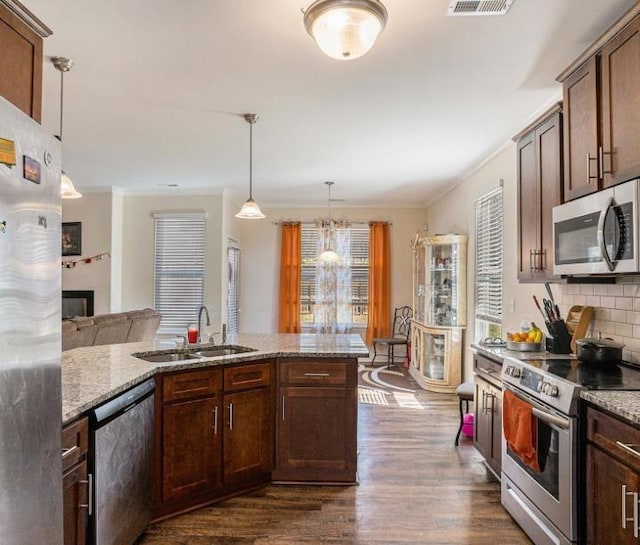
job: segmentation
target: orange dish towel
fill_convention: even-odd
[[[509,446],[520,458],[523,462],[536,472],[540,472],[540,468],[536,449],[537,445],[537,422],[532,413],[532,406],[528,403],[520,399],[509,391],[505,389],[503,397],[503,430],[505,438]]]

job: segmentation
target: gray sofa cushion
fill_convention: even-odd
[[[128,343],[153,340],[160,323],[161,316],[152,309],[146,309],[87,317],[81,317],[62,321],[62,351],[82,346]]]

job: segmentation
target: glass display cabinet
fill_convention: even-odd
[[[467,237],[462,235],[447,235],[425,236],[416,234],[413,241],[413,296],[414,316],[411,335],[411,358],[410,373],[422,387],[428,390],[439,392],[454,392],[461,380],[462,364],[462,340],[463,330],[466,324],[466,279]]]

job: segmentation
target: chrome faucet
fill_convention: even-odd
[[[201,326],[202,314],[204,310],[204,312],[206,316],[206,325],[210,327],[210,318],[207,307],[203,305],[199,307],[198,316],[198,341],[200,344],[201,340],[201,334],[202,330]]]

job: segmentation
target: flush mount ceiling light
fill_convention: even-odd
[[[321,50],[329,57],[340,60],[349,60],[356,59],[364,55],[373,47],[379,34],[384,30],[388,17],[387,10],[379,0],[316,0],[304,12],[304,24],[307,31],[314,39]]]
[[[53,57],[52,62],[55,68],[60,71],[61,75],[60,108],[60,126],[58,138],[62,144],[63,120],[64,76],[64,74],[69,71],[74,63],[69,59],[61,57]],[[63,170],[61,176],[61,198],[79,198],[83,195],[76,190],[72,181]]]
[[[324,251],[318,256],[317,260],[322,263],[337,263],[341,261],[340,256],[332,249],[331,244],[332,237],[330,235],[329,241]],[[324,182],[328,187],[328,206],[329,226],[331,231],[333,227],[331,213],[331,188],[334,183],[333,181],[328,181]]]
[[[258,114],[252,114],[248,113],[243,116],[245,120],[250,126],[250,144],[249,148],[250,152],[249,157],[249,199],[242,205],[241,210],[237,213],[235,217],[243,219],[262,219],[266,217],[261,211],[257,203],[252,199],[252,129],[258,118]]]

